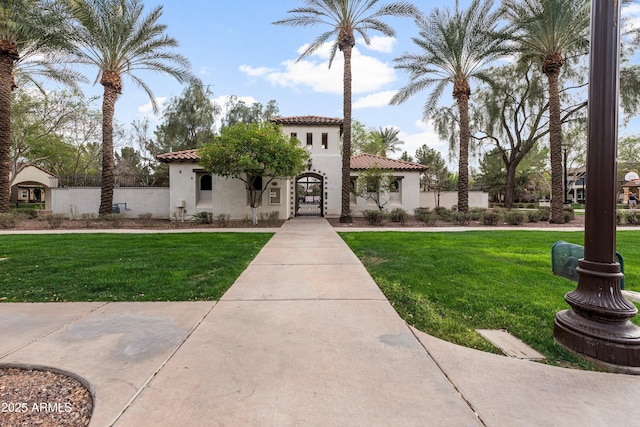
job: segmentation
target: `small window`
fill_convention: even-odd
[[[262,182],[262,176],[256,176],[251,178],[250,183],[251,184],[253,189],[258,191],[262,190],[263,183]]]
[[[281,193],[280,188],[274,187],[269,189],[269,204],[272,205],[280,205],[281,203]]]
[[[27,190],[23,190],[21,191],[22,195],[22,199],[28,199],[29,197],[29,191]]]
[[[400,180],[394,177],[390,185],[390,192],[395,193],[399,192],[400,186]]]
[[[293,138],[297,139],[297,134],[296,132],[292,132],[290,135],[292,139]]]
[[[328,133],[322,133],[322,145],[323,149],[328,149]]]
[[[312,146],[313,144],[313,134],[311,133],[307,133],[306,136],[306,145],[308,146]]]
[[[211,191],[212,189],[212,176],[210,175],[203,175],[200,180],[200,190],[203,191]]]

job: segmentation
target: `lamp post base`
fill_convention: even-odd
[[[620,322],[609,322],[585,318],[577,314],[574,309],[560,311],[556,314],[553,333],[555,340],[569,350],[587,357],[595,362],[600,361],[607,365],[640,368],[640,328],[635,325],[628,320],[624,320]]]

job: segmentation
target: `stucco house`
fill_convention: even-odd
[[[14,204],[21,203],[45,203],[49,205],[48,194],[52,180],[56,177],[44,169],[34,164],[21,165],[18,172],[15,177],[10,172],[10,182],[11,188],[10,199],[10,203]]]
[[[308,149],[311,155],[306,171],[294,179],[277,179],[271,182],[263,194],[258,212],[278,212],[280,219],[303,215],[312,215],[328,217],[339,217],[341,210],[341,155],[342,119],[314,116],[275,117],[272,122],[281,125],[284,133],[296,137],[302,146]],[[211,175],[199,167],[197,150],[187,150],[159,155],[157,160],[169,164],[170,182],[170,217],[177,219],[186,219],[199,212],[212,212],[214,216],[227,213],[234,219],[246,218],[250,213],[247,191],[240,180]],[[351,158],[351,172],[352,182],[356,182],[362,170],[371,167],[376,167],[391,170],[397,184],[386,208],[391,209],[399,207],[411,212],[420,205],[420,174],[427,168],[419,164],[364,154]],[[372,201],[352,195],[351,210],[353,215],[359,215],[362,210],[372,209]]]

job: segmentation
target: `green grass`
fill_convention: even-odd
[[[170,301],[217,300],[233,283],[272,235],[268,233],[180,233],[176,234],[85,234],[5,235],[0,238],[0,258],[9,258],[0,262],[0,300],[7,302],[90,301]]]
[[[451,233],[405,233],[401,232],[341,233],[342,237],[362,261],[373,277],[399,313],[407,322],[432,335],[458,344],[487,351],[498,352],[495,348],[476,333],[474,329],[495,329],[504,328],[540,352],[553,364],[592,367],[553,341],[552,334],[555,315],[557,311],[569,308],[563,298],[566,293],[575,289],[576,283],[551,274],[551,245],[559,239],[583,245],[583,232],[493,231],[474,232]],[[635,244],[640,237],[640,232],[626,231],[618,233],[617,242],[618,250],[625,259],[625,287],[629,290],[639,290],[640,270],[632,261],[640,258],[640,245]]]

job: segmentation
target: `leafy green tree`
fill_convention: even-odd
[[[450,178],[451,174],[446,165],[445,161],[442,157],[439,151],[426,145],[424,145],[415,152],[417,162],[430,168],[424,172],[421,181],[425,191],[433,191],[435,200],[436,206],[440,206],[440,197],[441,193],[449,188],[452,184]]]
[[[22,82],[30,81],[37,84],[35,77],[41,76],[72,85],[81,79],[78,74],[66,67],[61,57],[65,53],[73,50],[68,37],[66,22],[58,6],[58,2],[43,0],[0,0],[0,213],[9,211],[10,186],[9,177],[10,172],[11,118],[12,91]]]
[[[14,101],[12,105],[11,138],[11,166],[14,177],[26,164],[33,163],[59,176],[92,173],[99,171],[100,122],[101,118],[100,112],[90,107],[94,99],[87,99],[81,92],[51,91],[46,94],[37,92],[31,94],[27,91],[18,89],[14,94]]]
[[[257,208],[264,192],[275,178],[293,178],[304,171],[309,155],[308,151],[301,147],[299,142],[296,138],[284,135],[280,127],[271,123],[253,124],[247,125],[240,123],[233,126],[223,128],[220,135],[214,137],[212,141],[203,145],[198,151],[201,166],[210,173],[224,177],[228,177],[241,180],[249,193],[253,224],[257,224]],[[261,187],[257,185],[258,181],[262,182]]]
[[[238,123],[242,123],[246,124],[253,123],[262,123],[267,121],[272,118],[277,116],[279,112],[279,108],[275,100],[270,100],[265,107],[260,102],[255,102],[248,106],[244,101],[240,100],[235,96],[231,96],[227,101],[224,109],[226,113],[222,119],[222,126],[233,126]]]
[[[390,194],[395,184],[395,180],[393,176],[393,171],[381,168],[377,166],[375,166],[361,170],[358,175],[357,184],[353,192],[359,197],[372,200],[375,204],[381,212],[391,199]]]
[[[221,110],[211,102],[213,94],[209,88],[202,85],[199,81],[193,80],[184,90],[180,96],[172,98],[164,110],[162,122],[155,131],[156,141],[155,145],[151,147],[153,154],[157,155],[168,152],[180,151],[199,148],[215,134],[215,121]]]
[[[522,60],[540,65],[543,73],[547,78],[549,110],[549,135],[552,190],[550,223],[564,223],[563,204],[564,200],[563,181],[561,104],[559,89],[559,80],[560,72],[568,56],[578,54],[586,54],[588,50],[590,21],[590,2],[583,0],[505,0],[504,4],[507,15],[512,25],[510,31],[512,39],[516,42]]]
[[[307,57],[316,51],[326,43],[333,40],[330,52],[329,68],[333,62],[338,49],[343,52],[344,59],[343,82],[343,121],[342,184],[341,222],[352,222],[350,211],[350,170],[352,111],[352,81],[351,62],[352,50],[356,42],[355,33],[359,34],[368,46],[370,42],[369,31],[376,31],[390,37],[395,36],[395,31],[381,20],[384,16],[417,18],[420,14],[419,10],[413,5],[407,2],[397,2],[386,4],[374,9],[379,0],[303,0],[306,6],[293,9],[287,12],[293,16],[273,23],[277,25],[284,25],[296,27],[301,26],[305,27],[319,25],[327,25],[329,29],[317,37],[300,56],[298,60]]]
[[[503,191],[505,208],[511,208],[514,201],[514,192],[517,188],[516,173],[519,165],[536,145],[549,135],[548,117],[549,107],[545,94],[545,83],[540,72],[522,63],[518,66],[505,66],[491,69],[488,73],[490,77],[489,83],[478,91],[471,108],[474,127],[473,137],[482,144],[494,147],[503,163],[506,176],[505,187]],[[573,103],[562,112],[561,123],[578,120],[580,113],[586,111],[586,102],[575,98]],[[564,99],[569,103],[571,97],[565,93]],[[496,151],[492,150],[491,155],[496,155]]]
[[[99,69],[97,79],[104,88],[102,110],[103,115],[102,134],[102,167],[101,196],[99,215],[111,213],[115,181],[114,173],[113,124],[115,104],[123,89],[123,76],[129,76],[133,82],[144,89],[151,101],[154,111],[157,111],[157,105],[151,89],[135,72],[146,70],[168,74],[181,82],[192,79],[187,58],[170,50],[178,45],[177,41],[166,34],[166,26],[157,22],[162,15],[162,7],[157,7],[144,17],[142,0],[67,0],[70,11],[77,24],[75,36],[80,49],[79,56],[80,60]]]
[[[408,162],[412,162],[414,161],[412,156],[408,154],[408,152],[407,151],[403,151],[402,155],[400,156],[400,160],[406,161]]]
[[[501,15],[498,11],[493,11],[493,0],[473,0],[467,11],[461,11],[457,8],[453,12],[449,9],[434,9],[427,19],[418,21],[419,37],[412,39],[421,51],[417,54],[406,54],[396,59],[396,68],[406,70],[410,77],[409,83],[392,97],[391,104],[401,104],[412,96],[425,89],[435,86],[424,105],[423,114],[424,121],[430,117],[446,86],[453,84],[453,95],[458,107],[459,127],[458,209],[462,212],[468,212],[469,162],[469,100],[471,93],[470,79],[484,79],[483,68],[488,64],[504,55],[506,51],[503,36],[497,34],[497,28]]]

